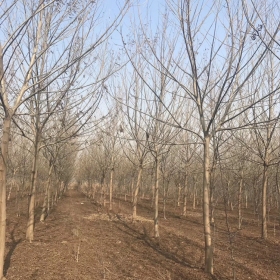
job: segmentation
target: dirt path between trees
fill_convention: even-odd
[[[73,190],[69,191],[43,223],[37,223],[35,230],[35,239],[33,243],[25,242],[26,215],[18,217],[13,210],[14,206],[10,203],[8,213],[7,248],[5,270],[7,279],[46,280],[114,279],[118,280],[129,279],[153,280],[158,279],[174,280],[187,279],[193,280],[206,279],[230,279],[232,269],[229,256],[228,243],[225,237],[221,233],[217,242],[215,265],[216,277],[210,277],[203,272],[203,239],[200,212],[190,212],[187,218],[183,218],[173,213],[167,213],[168,220],[160,219],[160,240],[153,239],[153,227],[151,209],[147,205],[139,206],[139,221],[132,223],[129,218],[130,204],[124,201],[116,201],[114,206],[115,212],[108,212],[97,204],[85,198],[83,194]],[[276,242],[267,242],[263,244],[258,240],[247,236],[238,240],[245,249],[236,254],[236,267],[237,279],[266,279],[275,280],[280,279],[280,245]],[[254,252],[256,247],[259,252]]]

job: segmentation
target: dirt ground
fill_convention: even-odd
[[[27,218],[25,214],[17,217],[13,200],[8,203],[7,238],[5,272],[7,280],[14,279],[54,280],[59,279],[75,280],[84,279],[138,279],[151,280],[160,279],[173,280],[187,279],[191,280],[200,279],[233,279],[233,271],[238,279],[263,279],[280,280],[280,228],[271,224],[269,228],[269,238],[266,242],[259,237],[260,228],[255,220],[249,214],[244,216],[243,223],[243,229],[239,231],[235,230],[234,225],[236,218],[234,213],[229,213],[229,220],[232,226],[231,235],[227,230],[225,224],[224,211],[216,210],[215,243],[215,259],[214,270],[215,276],[210,276],[204,273],[203,231],[201,209],[189,210],[187,217],[180,216],[180,210],[170,206],[166,214],[166,220],[160,215],[160,239],[153,239],[153,214],[149,201],[141,201],[138,210],[139,220],[132,222],[129,215],[131,207],[129,202],[122,199],[115,199],[114,210],[110,212],[93,201],[88,200],[84,195],[74,190],[70,189],[48,217],[44,223],[36,222],[34,243],[30,243],[25,240],[25,233]]]

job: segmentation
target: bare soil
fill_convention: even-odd
[[[243,221],[243,229],[239,231],[235,229],[237,217],[235,212],[229,212],[229,219],[232,230],[229,234],[225,222],[225,214],[222,208],[216,211],[216,225],[213,229],[215,246],[215,263],[214,268],[215,276],[211,276],[204,273],[204,261],[202,216],[201,209],[188,211],[187,217],[181,217],[180,208],[169,205],[165,220],[160,215],[160,239],[153,238],[153,212],[149,201],[141,200],[138,209],[139,220],[132,222],[130,214],[131,210],[131,203],[122,199],[114,199],[114,211],[109,211],[95,202],[87,199],[84,195],[74,190],[69,190],[43,224],[37,221],[35,231],[35,240],[31,243],[25,240],[25,233],[27,218],[25,213],[17,218],[14,200],[8,203],[7,238],[5,272],[7,279],[49,280],[62,279],[72,280],[103,279],[142,279],[147,280],[164,279],[171,280],[187,279],[191,280],[200,279],[233,279],[233,272],[237,279],[261,279],[280,280],[280,230],[279,225],[269,224],[269,237],[267,241],[259,238],[260,228],[255,217],[249,213],[245,213]]]

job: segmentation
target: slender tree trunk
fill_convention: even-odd
[[[163,180],[163,215],[165,220],[166,218],[166,187],[165,183],[166,185],[164,178]]]
[[[10,187],[8,191],[7,200],[8,202],[10,199],[10,198],[13,186],[13,184],[11,181],[10,186]],[[8,185],[9,185],[9,184],[8,183]]]
[[[51,177],[53,166],[54,165],[50,162],[48,175],[48,179],[45,192],[43,205],[42,210],[41,216],[40,218],[40,222],[43,222],[45,219],[48,212],[49,214],[49,191],[50,187]]]
[[[134,192],[134,176],[131,183],[131,201],[133,204]],[[125,200],[126,202],[126,197]]]
[[[205,272],[212,274],[213,274],[213,250],[211,234],[210,215],[210,199],[209,195],[210,175],[210,136],[206,134],[204,141],[204,167],[203,174],[204,172],[203,183],[203,219],[204,227],[205,249]]]
[[[178,188],[178,192],[177,203],[177,207],[180,207],[181,191],[181,186],[179,182]]]
[[[263,173],[262,192],[262,237],[263,239],[267,239],[267,193],[268,175],[268,167],[265,161],[263,169]]]
[[[102,186],[102,191],[103,189],[102,193],[103,191],[103,207],[106,207],[106,194],[107,194],[105,186],[105,181]]]
[[[40,222],[43,222],[45,220],[47,208],[48,200],[48,182],[45,189],[45,192],[44,197],[42,210],[40,218]]]
[[[31,183],[29,197],[28,218],[26,234],[26,239],[30,242],[32,242],[34,238],[34,233],[35,213],[35,196],[37,180],[37,163],[39,151],[39,135],[36,136],[35,142],[33,163],[32,170],[31,179]]]
[[[49,213],[51,208],[51,186],[49,186],[49,188],[47,190],[47,213]]]
[[[193,207],[191,208],[196,209],[196,191],[194,188],[193,195]]]
[[[196,199],[197,191],[196,187],[197,183],[196,177],[194,177],[194,181],[193,194],[193,209],[196,209]]]
[[[166,217],[166,206],[167,196],[168,190],[170,179],[168,178],[167,180],[163,180],[163,197],[164,195],[163,200],[163,211],[164,219],[168,219]]]
[[[100,198],[100,204],[104,206],[105,208],[106,204],[106,201],[105,186],[104,187],[105,183],[105,174],[103,171],[102,174],[100,182],[100,189],[101,187],[100,193],[101,191]]]
[[[133,208],[132,218],[133,220],[136,219],[137,215],[137,202],[138,194],[140,186],[142,175],[143,170],[143,166],[140,164],[138,171],[138,173],[136,185],[133,195],[133,200],[132,204]]]
[[[1,146],[0,167],[0,224],[0,279],[3,279],[4,275],[3,276],[4,270],[5,245],[6,229],[6,180],[7,168],[8,150],[11,122],[11,118],[9,115],[4,118],[2,131],[3,131],[1,142]]]
[[[53,208],[55,204],[55,195],[52,191],[51,200],[51,207],[53,210]]]
[[[20,195],[20,187],[18,183],[16,193],[16,205],[17,213],[17,217],[20,217],[21,213],[20,207],[20,203],[22,195],[21,193]]]
[[[256,180],[255,179],[253,184],[254,196],[254,213],[257,214],[258,214],[259,210],[258,209],[259,202],[258,204],[258,192],[257,188],[258,188]]]
[[[159,174],[160,172],[158,159],[158,155],[156,153],[155,162],[155,170],[156,168],[155,177],[155,192],[154,209],[154,234],[155,238],[158,238],[159,236],[159,226],[158,215],[159,209],[158,205],[159,201]]]
[[[226,188],[227,192],[227,206],[230,206],[231,199],[230,198],[230,190],[229,192],[230,188],[229,189],[230,185],[230,180],[228,180],[227,183],[227,190]]]
[[[187,190],[188,180],[187,173],[185,177],[184,192],[184,199],[183,212],[183,216],[186,217],[187,215]]]
[[[91,184],[91,198],[94,199],[95,199],[96,185],[92,183]]]
[[[7,200],[8,202],[10,199],[13,187],[17,188],[16,187],[16,183],[14,177],[15,179],[16,174],[16,170],[14,170],[13,173],[13,179],[12,179],[10,188],[8,193]]]
[[[278,179],[278,170],[277,168],[276,182],[276,186],[277,194],[279,195],[276,196],[277,198],[276,197],[277,201],[277,210],[279,210],[280,198],[280,187]]]
[[[114,168],[112,168],[110,174],[110,179],[109,194],[109,210],[112,210],[112,203],[113,187],[113,182]]]
[[[238,197],[238,227],[239,231],[241,229],[242,221],[242,199],[243,183],[243,172],[241,172],[241,176],[239,184]]]
[[[57,185],[56,189],[55,187],[54,198],[54,205],[56,205],[58,201],[58,191],[59,185]]]
[[[152,194],[151,205],[151,209],[154,205],[155,197],[155,187],[153,183],[152,188]]]

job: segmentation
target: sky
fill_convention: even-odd
[[[167,1],[159,0],[131,0],[132,6],[131,8],[125,16],[121,24],[117,28],[117,32],[114,32],[111,37],[109,49],[113,50],[117,54],[123,47],[122,40],[120,34],[122,34],[125,41],[128,41],[130,35],[136,35],[131,32],[137,33],[140,23],[145,31],[146,26],[145,25],[147,22],[147,32],[152,30],[153,36],[157,27],[161,27],[160,22],[161,17],[164,12],[164,6]],[[118,12],[120,8],[125,2],[125,0],[105,0],[100,2],[99,19],[97,24],[93,31],[93,37],[104,29],[112,20]],[[205,5],[203,10],[198,12],[198,19],[200,16],[200,22],[204,15],[205,11],[211,6],[211,3],[217,3],[221,1],[207,1],[199,0],[193,2],[194,5],[198,4],[199,7],[203,2]],[[204,59],[203,55],[207,56],[207,49],[202,48],[197,52],[201,52],[201,59]],[[94,50],[93,56],[104,56],[105,55],[98,50]],[[2,34],[0,29],[0,41],[2,41]],[[5,3],[11,2],[13,0],[6,0]],[[170,22],[171,29],[174,22]],[[182,66],[186,66],[185,61],[184,60]],[[219,33],[222,38],[225,34]],[[97,63],[95,69],[95,71],[99,66]],[[126,60],[125,56],[121,59]],[[205,43],[209,45],[209,41]],[[221,51],[218,52],[221,56]],[[207,24],[203,24],[206,26],[207,29]],[[219,60],[224,60],[225,58],[221,59]],[[200,54],[198,54],[199,59]],[[209,37],[211,37],[211,33]]]

